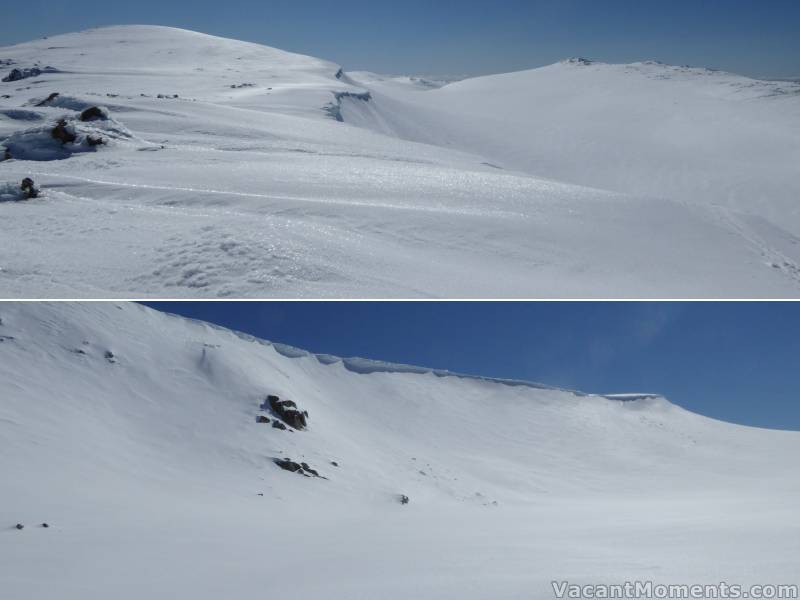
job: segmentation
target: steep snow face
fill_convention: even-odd
[[[0,49],[0,67],[37,74],[0,84],[0,185],[14,185],[31,176],[45,191],[35,203],[0,202],[0,296],[14,297],[795,297],[800,286],[800,258],[793,225],[796,183],[790,163],[795,154],[796,95],[738,101],[704,92],[674,76],[669,81],[625,71],[630,67],[560,65],[528,73],[464,81],[435,89],[439,83],[345,72],[333,63],[257,45],[164,27],[130,26],[90,30]],[[78,152],[50,135],[57,123],[94,106],[105,107],[118,135],[103,134],[107,143]],[[674,127],[658,120],[665,115],[687,126]],[[679,131],[687,132],[683,147],[676,141]],[[696,99],[671,105],[669,98]],[[668,143],[653,134],[658,125]]]
[[[3,501],[0,505],[0,585],[8,597],[19,598],[142,598],[286,595],[295,598],[359,597],[424,598],[549,597],[551,579],[612,582],[641,579],[680,583],[795,581],[799,526],[795,517],[800,485],[793,459],[800,448],[799,434],[737,427],[691,414],[660,397],[641,394],[601,397],[521,383],[476,379],[411,367],[315,355],[128,304],[7,304],[0,307],[0,436]],[[275,414],[260,407],[269,393],[294,401],[309,414],[307,430],[281,430],[256,422],[259,415],[275,420]],[[280,470],[276,457],[305,462],[325,479]]]

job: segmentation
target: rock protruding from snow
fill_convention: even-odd
[[[38,161],[61,160],[78,153],[96,151],[99,146],[133,142],[137,139],[125,126],[111,117],[106,110],[98,107],[92,107],[77,115],[66,116],[53,122],[14,133],[0,143],[9,158]]]
[[[6,182],[0,183],[0,202],[11,202],[22,201],[39,197],[40,191],[35,185],[33,181],[29,178],[25,178],[21,184],[17,183],[12,183]]]
[[[299,463],[287,458],[285,459],[277,458],[273,460],[277,466],[284,470],[302,475],[308,477],[325,478],[320,475],[317,470],[312,468],[305,462]]]
[[[265,403],[261,408],[265,408],[268,405],[271,410],[285,423],[295,429],[301,430],[307,427],[308,412],[299,410],[296,403],[290,400],[281,400],[277,395],[269,395]]]
[[[34,181],[30,178],[26,177],[22,181],[20,189],[24,196],[28,199],[33,199],[38,197],[40,193],[39,189],[35,185]]]
[[[30,68],[14,68],[7,76],[2,79],[2,82],[14,82],[33,77],[37,77],[44,73],[54,73],[59,71],[51,67],[40,68],[38,67],[32,67]]]

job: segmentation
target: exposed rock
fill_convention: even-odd
[[[401,504],[405,505],[409,504],[410,500],[410,498],[406,495],[402,494],[399,496],[399,500]]]
[[[44,528],[49,528],[49,524],[45,522],[41,524],[41,527]]]
[[[55,139],[59,140],[63,144],[71,143],[75,142],[77,138],[73,132],[70,129],[65,119],[61,119],[53,129],[51,132],[51,136]]]
[[[265,416],[261,415],[257,417],[257,423],[266,424],[270,423],[270,419]]]
[[[289,400],[282,400],[277,396],[273,395],[269,395],[266,402],[262,406],[263,409],[267,403],[274,413],[288,425],[296,429],[301,430],[307,428],[308,412],[298,410],[296,402]]]
[[[332,466],[339,467],[339,466],[338,462],[334,461],[331,461],[330,463]]]
[[[21,530],[24,529],[24,525],[19,523],[15,526],[17,530]]]
[[[40,107],[46,106],[48,105],[54,100],[60,96],[60,92],[52,92],[47,98],[40,102],[35,105],[35,106]]]
[[[319,473],[314,469],[311,468],[307,463],[303,462],[302,461],[301,465],[305,472],[309,473],[312,475],[316,477],[320,477]]]
[[[20,188],[23,193],[27,199],[37,198],[40,194],[40,190],[35,186],[34,181],[30,178],[23,178]]]
[[[104,353],[104,357],[107,361],[111,363],[115,363],[117,362],[114,354],[112,351],[109,350]]]
[[[290,459],[276,458],[274,461],[276,465],[285,470],[299,474],[308,477],[314,477],[323,479],[327,479],[319,474],[317,470],[311,468],[306,462],[298,463]]]
[[[13,82],[22,80],[31,77],[35,77],[42,74],[42,70],[37,67],[30,68],[14,68],[7,76],[2,79],[3,82]]]
[[[286,423],[292,427],[299,430],[306,428],[307,422],[305,415],[297,410],[290,409],[285,411],[280,415]]]
[[[93,106],[86,109],[80,114],[80,120],[85,122],[89,121],[100,120],[108,120],[108,114],[105,110],[100,108],[101,107]]]
[[[282,430],[287,430],[287,426],[283,423],[277,420],[276,420],[272,422],[272,427],[275,428]]]
[[[302,473],[303,468],[301,464],[295,462],[288,459],[275,459],[274,463],[280,467],[280,468],[290,472],[298,472]]]
[[[91,147],[95,147],[100,145],[104,145],[106,143],[103,138],[90,135],[86,135],[86,143]]]

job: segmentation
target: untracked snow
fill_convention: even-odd
[[[166,27],[126,26],[97,29],[0,48],[2,69],[38,69],[38,75],[0,84],[0,139],[11,159],[0,162],[0,183],[14,184],[29,175],[46,190],[35,203],[0,202],[0,296],[16,297],[794,297],[800,289],[800,216],[796,201],[800,193],[800,85],[789,82],[763,82],[723,73],[649,63],[610,65],[571,60],[536,70],[454,82],[350,73],[333,63],[262,46]],[[53,124],[93,106],[104,106],[122,134],[87,152],[74,152],[46,137]]]
[[[798,584],[796,558],[800,552],[798,433],[754,429],[707,419],[651,394],[591,395],[539,385],[460,376],[441,371],[314,354],[128,304],[7,304],[0,306],[0,589],[4,598],[27,600],[286,598],[306,599],[360,598],[461,600],[553,598],[551,580],[588,584],[651,580],[663,584]],[[276,416],[262,405],[270,394],[294,401],[309,414],[307,430],[281,430],[256,420]],[[306,477],[277,468],[275,458],[305,462],[323,477]]]

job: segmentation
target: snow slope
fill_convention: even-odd
[[[31,203],[0,202],[0,297],[18,297],[794,297],[800,288],[797,209],[800,106],[798,86],[654,65],[589,65],[566,63],[533,71],[451,83],[344,72],[335,64],[258,45],[164,27],[126,26],[90,30],[0,49],[3,69],[39,69],[42,74],[0,84],[0,143],[12,139],[11,159],[0,162],[0,183],[12,185],[29,175],[46,188],[44,198]],[[22,160],[37,155],[55,123],[99,103],[130,136],[60,160]]]
[[[41,599],[278,597],[309,598],[552,598],[551,579],[590,583],[653,579],[661,583],[796,583],[800,525],[795,517],[800,485],[794,458],[800,449],[800,433],[752,429],[715,421],[688,412],[656,395],[593,396],[534,384],[490,380],[364,360],[320,356],[128,304],[33,304],[0,305],[0,431],[2,498],[0,505],[0,586],[5,597],[21,600]],[[293,399],[310,414],[307,431],[283,431],[255,421],[267,393]],[[305,477],[279,469],[272,460],[280,456],[306,462],[327,479]],[[398,502],[400,493],[411,497],[408,506]]]

